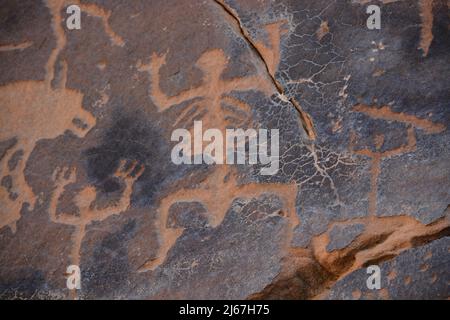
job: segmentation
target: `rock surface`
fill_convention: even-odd
[[[354,0],[210,0],[206,1],[0,0],[0,298],[67,299],[71,298],[160,299],[445,299],[449,298],[450,172],[450,3],[445,0],[404,0],[376,1]],[[280,170],[274,175],[261,175],[261,165],[175,165],[171,159],[173,130],[180,128],[193,129],[193,120],[202,120],[204,128],[253,128],[280,129]],[[366,26],[368,2],[381,6],[382,29],[370,31]],[[382,288],[373,291],[366,288],[366,266],[380,265]],[[75,4],[81,9],[81,30],[68,30],[66,7]],[[81,291],[66,288],[68,265],[78,265],[81,270]]]

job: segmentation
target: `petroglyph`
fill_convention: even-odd
[[[90,130],[95,124],[95,118],[88,112],[82,109],[82,95],[76,91],[62,88],[52,89],[47,82],[25,81],[6,85],[0,88],[0,104],[2,108],[2,116],[0,120],[0,140],[17,139],[15,145],[9,149],[1,161],[1,176],[12,176],[12,186],[7,195],[2,189],[0,229],[8,224],[14,232],[16,222],[20,217],[20,210],[26,201],[32,210],[35,200],[35,196],[26,181],[24,174],[26,163],[37,142],[41,139],[51,139],[63,134],[66,130],[70,130],[79,137],[83,137],[89,130],[76,126],[73,120],[78,119],[87,125]],[[15,168],[9,168],[8,163],[17,152],[21,152],[20,160]]]
[[[319,28],[316,32],[316,35],[319,41],[322,40],[322,39],[325,35],[329,33],[329,29],[328,22],[323,20]]]
[[[271,51],[263,44],[254,41],[242,24],[236,11],[233,9],[222,0],[214,0],[234,21],[237,28],[243,37],[260,58],[264,65],[271,81],[278,93],[278,97],[284,102],[288,102],[295,108],[299,115],[303,128],[311,140],[316,140],[316,133],[311,116],[304,110],[294,96],[287,92],[285,89],[275,76],[275,72],[278,66],[280,59],[280,42],[282,33],[286,33],[280,29],[286,21],[285,20],[267,25],[265,29],[269,36],[271,43]]]
[[[183,228],[168,228],[167,224],[169,213],[171,206],[179,202],[199,202],[203,204],[208,212],[208,218],[209,226],[213,228],[221,224],[234,199],[240,198],[247,199],[254,198],[265,193],[272,193],[279,197],[283,202],[285,211],[276,213],[285,217],[289,222],[289,230],[286,243],[290,243],[292,230],[299,224],[296,208],[297,184],[272,184],[268,183],[260,184],[253,183],[245,184],[239,184],[236,176],[236,172],[228,166],[217,166],[212,173],[196,187],[192,188],[183,188],[173,193],[162,199],[158,211],[158,216],[157,225],[159,232],[159,240],[160,246],[159,251],[156,257],[146,262],[140,269],[141,272],[147,271],[155,269],[164,262],[169,251],[183,232]]]
[[[422,21],[421,26],[421,31],[420,42],[418,48],[422,50],[424,58],[427,56],[433,39],[433,23],[434,19],[433,12],[434,0],[415,0],[418,2],[420,10],[420,16]],[[404,0],[382,0],[381,2],[384,4],[388,4],[393,3],[400,1],[406,1]],[[361,4],[366,4],[370,2],[369,0],[353,0],[353,2]]]
[[[88,186],[81,190],[74,198],[75,204],[79,211],[78,215],[67,213],[58,213],[58,202],[65,189],[65,187],[76,182],[76,170],[67,168],[59,169],[54,170],[53,179],[55,183],[55,189],[51,196],[49,208],[49,212],[51,221],[60,224],[74,226],[75,228],[73,235],[73,243],[71,253],[71,263],[75,265],[80,265],[81,255],[81,247],[83,239],[86,233],[86,227],[93,222],[100,222],[114,215],[117,215],[127,210],[130,205],[132,190],[134,182],[141,176],[145,169],[144,166],[138,166],[137,162],[133,162],[129,166],[126,161],[122,160],[118,168],[114,174],[114,176],[123,180],[125,187],[119,200],[112,206],[104,208],[95,208],[95,201],[97,197],[97,193],[94,186]]]
[[[105,31],[113,45],[122,47],[126,44],[123,38],[116,34],[109,24],[109,20],[111,15],[111,11],[106,10],[94,4],[82,3],[81,4],[78,0],[74,1],[70,0],[65,0],[65,5],[71,5],[75,4],[79,6],[83,12],[90,16],[96,17],[101,19]],[[47,1],[53,1],[49,0]]]
[[[1,160],[1,178],[9,176],[12,182],[8,189],[1,189],[0,229],[8,225],[14,233],[16,229],[16,222],[20,217],[20,212],[23,204],[28,203],[29,209],[33,209],[36,197],[26,181],[24,173],[27,161],[37,142],[42,139],[53,139],[69,130],[79,137],[84,137],[91,128],[95,126],[96,120],[91,114],[82,108],[83,95],[77,91],[66,88],[67,68],[67,62],[61,61],[62,69],[59,83],[52,88],[52,81],[56,79],[55,68],[60,52],[66,44],[66,38],[62,26],[61,11],[64,1],[48,1],[47,4],[52,16],[52,26],[56,39],[56,46],[51,53],[46,66],[46,75],[44,81],[20,81],[0,87],[0,103],[2,110],[2,116],[0,120],[0,141],[15,139],[16,143],[9,149]],[[21,153],[20,160],[13,169],[7,163],[19,152]],[[76,124],[83,123],[82,127]]]
[[[28,48],[33,45],[33,42],[29,41],[28,41],[16,44],[14,44],[0,45],[0,52],[14,51],[17,50],[21,51]]]
[[[112,13],[92,4],[83,4],[76,0],[75,1],[61,0],[46,0],[46,4],[50,11],[52,18],[52,27],[57,41],[56,47],[52,52],[46,66],[47,74],[47,78],[53,79],[55,75],[55,69],[56,62],[60,53],[65,46],[67,41],[63,27],[63,21],[61,16],[63,7],[69,5],[77,5],[88,15],[100,18],[103,23],[105,31],[110,38],[112,44],[119,46],[124,46],[124,40],[119,36],[113,32],[109,24],[108,20],[111,14]]]
[[[88,186],[83,189],[73,198],[78,211],[78,215],[63,212],[59,213],[57,212],[59,200],[64,191],[66,186],[76,182],[76,170],[67,168],[59,169],[58,167],[53,174],[53,180],[55,183],[55,189],[50,198],[49,213],[51,221],[55,223],[72,226],[74,227],[74,232],[72,236],[72,247],[70,257],[72,265],[80,266],[81,260],[81,246],[86,233],[87,226],[94,222],[101,222],[114,215],[117,215],[127,210],[130,206],[133,183],[142,175],[145,168],[142,166],[138,169],[137,162],[133,162],[129,167],[126,161],[121,161],[118,168],[114,174],[114,176],[121,179],[125,183],[125,187],[119,200],[112,206],[104,208],[95,208],[95,201],[97,197],[96,187]],[[71,290],[70,294],[73,299],[78,299],[78,294],[76,290]]]
[[[384,18],[381,32],[369,32],[365,26],[367,0],[363,7],[348,1],[195,1],[174,6],[163,1],[142,2],[139,6],[88,0],[74,0],[82,8],[81,31],[66,31],[67,0],[29,2],[23,9],[12,2],[5,5],[0,53],[5,71],[0,89],[2,106],[0,161],[1,224],[12,228],[22,212],[14,236],[7,227],[0,230],[0,277],[15,297],[33,298],[60,283],[61,299],[68,296],[61,277],[69,264],[80,264],[83,272],[82,298],[251,298],[317,298],[350,274],[365,270],[366,264],[406,263],[402,255],[412,251],[411,269],[396,265],[395,273],[383,272],[386,288],[369,296],[362,280],[349,286],[348,298],[398,298],[389,286],[406,281],[413,288],[446,294],[443,274],[433,263],[446,262],[437,251],[424,259],[415,253],[424,244],[449,235],[448,212],[441,211],[448,202],[446,118],[445,39],[448,23],[446,1],[379,0]],[[191,130],[195,120],[210,128],[280,128],[280,170],[273,177],[257,174],[263,164],[239,167],[236,171],[230,166],[179,167],[170,162],[169,132],[177,128]],[[396,106],[354,106],[356,101],[395,101]],[[116,166],[119,159],[137,159],[147,162],[145,176],[139,164]],[[90,113],[83,111],[83,101],[98,114],[98,126]],[[302,115],[303,130],[294,108],[311,113]],[[421,288],[414,273],[428,276]],[[136,72],[137,56],[144,59]],[[100,46],[89,47],[98,37]],[[5,85],[10,78],[22,81]],[[349,134],[354,127],[355,133],[349,144]]]
[[[447,128],[441,124],[436,124],[426,119],[421,119],[411,115],[393,112],[389,106],[384,106],[380,108],[370,107],[365,105],[359,104],[352,109],[357,112],[363,113],[374,119],[380,119],[388,121],[396,121],[409,125],[407,132],[407,143],[397,148],[385,151],[380,151],[384,143],[384,135],[378,135],[374,137],[376,151],[373,151],[369,148],[354,150],[354,143],[356,138],[354,134],[351,138],[350,149],[354,153],[368,157],[372,160],[371,171],[371,189],[369,195],[369,214],[373,216],[377,215],[377,206],[378,180],[381,169],[381,163],[384,159],[416,151],[416,136],[415,129],[421,129],[427,134],[435,134],[443,131]]]
[[[287,26],[287,21],[283,20],[266,25],[264,28],[268,36],[269,42],[270,47],[267,47],[264,42],[256,42],[255,47],[257,48],[266,64],[269,72],[272,77],[275,77],[275,73],[278,69],[278,64],[279,66],[281,56],[280,53],[280,46],[281,36],[287,33],[286,24]]]
[[[434,0],[419,0],[419,4],[420,6],[422,23],[421,28],[421,38],[419,48],[422,50],[424,58],[428,55],[429,49],[433,40],[433,23],[434,19],[433,14],[433,10]]]
[[[157,107],[159,112],[163,112],[173,106],[188,102],[187,106],[174,122],[175,126],[190,124],[195,120],[202,119],[205,127],[216,128],[224,132],[229,125],[242,124],[251,112],[251,107],[231,94],[234,92],[255,90],[262,92],[269,96],[276,92],[272,82],[266,76],[258,75],[226,80],[221,77],[229,61],[222,50],[215,49],[206,52],[199,58],[196,64],[203,73],[203,83],[199,87],[184,91],[175,96],[170,97],[163,93],[160,87],[159,71],[166,62],[166,55],[159,56],[153,53],[149,64],[137,63],[138,70],[148,72],[151,84],[149,95]],[[239,197],[247,198],[254,197],[263,193],[275,193],[283,199],[292,231],[298,223],[295,208],[295,200],[298,187],[294,184],[256,184],[238,185],[235,173],[227,166],[219,166],[197,189],[182,189],[162,199],[158,211],[158,225],[160,248],[157,256],[147,262],[139,270],[143,272],[155,269],[164,262],[169,251],[183,232],[183,228],[168,228],[167,223],[170,207],[177,202],[186,202],[198,201],[205,205],[210,214],[208,218],[210,227],[217,227],[222,221],[233,200]],[[280,58],[279,54],[280,28],[284,22],[269,24],[266,29],[269,36],[270,48],[263,43],[258,43],[259,48],[269,63],[267,68],[274,73],[277,68]]]
[[[125,42],[119,35],[114,32],[109,23],[109,20],[111,15],[111,11],[102,8],[94,4],[86,3],[82,3],[78,0],[46,0],[47,6],[52,12],[53,19],[59,20],[59,24],[61,27],[61,13],[63,8],[71,5],[75,5],[79,6],[82,12],[88,15],[93,17],[100,18],[103,24],[104,30],[110,39],[112,44],[120,47],[124,46]]]
[[[137,68],[141,71],[148,71],[151,82],[151,87],[149,95],[161,113],[173,106],[186,102],[190,102],[187,108],[178,118],[174,123],[178,123],[189,113],[188,119],[184,119],[183,123],[188,123],[201,118],[207,127],[224,130],[228,124],[225,120],[230,114],[230,110],[227,110],[226,105],[230,105],[237,107],[242,112],[248,115],[251,109],[251,107],[231,95],[233,91],[262,91],[268,95],[274,93],[270,82],[267,78],[257,75],[227,80],[223,80],[221,77],[229,61],[221,49],[216,49],[205,52],[196,63],[203,73],[203,84],[196,88],[184,91],[175,96],[171,97],[167,96],[161,91],[159,73],[160,69],[166,62],[166,55],[160,56],[153,54],[150,63],[146,65],[139,63]],[[241,121],[245,119],[238,115],[238,117]],[[237,115],[236,111],[231,113],[231,115]],[[203,119],[206,114],[208,116]]]
[[[448,215],[430,224],[426,225],[406,215],[387,217],[378,217],[372,216],[333,222],[329,224],[326,231],[314,237],[307,249],[290,247],[281,272],[273,282],[261,292],[250,297],[256,299],[266,299],[279,296],[300,299],[322,299],[329,293],[329,289],[338,281],[353,272],[372,264],[378,264],[397,256],[409,249],[429,243],[450,233],[450,221]],[[333,229],[344,227],[357,224],[365,227],[364,231],[351,241],[348,246],[331,252],[327,249]],[[286,286],[290,286],[289,293],[285,292]],[[308,285],[308,289],[305,293],[304,285]],[[301,285],[296,284],[300,280]]]
[[[314,258],[330,273],[336,275],[335,281],[344,277],[350,273],[360,268],[373,264],[377,264],[390,258],[398,255],[405,250],[422,245],[441,237],[442,234],[448,234],[450,229],[450,221],[448,216],[442,218],[431,224],[427,225],[423,224],[411,217],[402,215],[403,216],[383,217],[368,217],[339,222],[330,225],[328,230],[332,230],[336,226],[352,223],[364,224],[367,229],[353,241],[350,245],[335,252],[327,252],[326,247],[329,240],[329,231],[326,232],[321,235],[314,238],[311,246]]]

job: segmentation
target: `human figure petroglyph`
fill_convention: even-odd
[[[428,54],[433,38],[433,22],[434,18],[433,13],[433,9],[437,1],[433,0],[418,0],[418,4],[419,8],[421,21],[420,40],[419,44],[418,49],[422,50],[423,55],[425,58]],[[381,2],[386,5],[387,4],[403,1],[406,0],[382,0]],[[370,0],[355,0],[352,1],[364,5],[370,2]]]
[[[159,71],[166,63],[166,54],[159,56],[153,52],[149,64],[137,63],[138,70],[148,72],[151,84],[149,95],[160,113],[171,107],[185,102],[192,101],[175,122],[178,123],[190,111],[194,108],[196,109],[187,120],[200,119],[207,113],[207,117],[203,120],[212,128],[224,129],[231,120],[236,120],[236,111],[226,109],[226,105],[235,107],[248,115],[251,111],[250,106],[230,94],[234,91],[241,92],[253,90],[262,92],[269,96],[277,92],[273,83],[266,75],[260,74],[240,78],[222,79],[222,76],[230,60],[221,49],[213,49],[202,54],[195,65],[203,72],[203,82],[199,87],[183,91],[175,96],[169,97],[161,90]],[[255,44],[268,64],[267,66],[269,73],[274,73],[280,59],[279,49],[280,43],[281,29],[285,21],[269,24],[265,28],[269,36],[270,49],[262,41]],[[238,123],[243,121],[243,118],[238,116]],[[202,101],[193,101],[200,98]]]
[[[203,80],[201,85],[195,88],[183,91],[174,96],[167,96],[160,87],[160,70],[166,63],[166,54],[159,56],[153,52],[149,64],[137,63],[138,70],[148,72],[151,85],[149,95],[160,113],[175,105],[188,104],[174,122],[174,127],[183,124],[193,124],[194,120],[202,120],[205,127],[218,129],[224,132],[228,126],[243,123],[250,115],[251,107],[231,94],[235,92],[241,92],[253,90],[262,92],[268,96],[278,92],[271,79],[267,76],[267,72],[274,72],[279,62],[280,29],[285,22],[279,22],[266,26],[270,48],[263,43],[256,43],[264,59],[268,61],[267,69],[261,74],[224,80],[222,76],[228,64],[229,60],[221,49],[214,49],[203,53],[195,64],[203,72]],[[162,199],[158,211],[157,225],[159,233],[159,250],[157,256],[147,262],[139,270],[146,271],[153,270],[164,262],[170,249],[183,232],[183,228],[167,228],[167,221],[171,206],[178,202],[190,202],[197,201],[206,206],[209,213],[208,219],[210,227],[217,227],[223,220],[233,200],[240,197],[245,198],[251,198],[266,193],[273,193],[282,198],[286,209],[286,215],[290,222],[291,228],[295,227],[298,223],[295,207],[295,203],[297,192],[297,184],[260,184],[254,183],[243,185],[238,185],[235,171],[228,165],[222,165],[215,168],[212,174],[206,178],[198,188],[190,189],[182,189]]]
[[[234,91],[238,91],[261,90],[267,93],[271,93],[271,86],[269,81],[263,77],[255,75],[242,78],[236,78],[229,80],[223,80],[221,77],[229,61],[221,49],[214,49],[204,53],[199,59],[196,64],[203,73],[203,84],[196,88],[184,91],[175,96],[171,97],[167,96],[161,91],[159,73],[160,69],[165,63],[166,55],[159,56],[154,53],[149,64],[145,65],[139,63],[138,70],[149,72],[151,83],[150,96],[157,107],[159,112],[163,112],[171,107],[185,102],[189,102],[187,109],[182,112],[179,117],[175,120],[175,124],[187,116],[188,112],[195,108],[194,112],[187,117],[187,123],[192,122],[192,120],[202,118],[203,122],[210,128],[225,129],[227,125],[227,118],[236,114],[226,106],[234,106],[246,114],[250,113],[251,107],[230,94]],[[238,117],[242,121],[242,116]]]
[[[120,179],[125,183],[125,187],[119,200],[111,206],[104,208],[99,208],[95,207],[95,202],[97,194],[94,186],[88,186],[82,189],[74,198],[75,204],[79,211],[78,215],[57,212],[59,199],[68,185],[76,182],[76,170],[67,168],[59,169],[54,170],[53,179],[55,184],[55,188],[51,196],[49,208],[50,220],[55,223],[73,226],[75,229],[73,235],[73,243],[71,253],[71,263],[78,266],[80,262],[81,247],[83,239],[86,233],[86,227],[93,222],[101,222],[114,215],[117,215],[125,211],[130,207],[132,190],[135,181],[141,176],[145,169],[144,166],[138,166],[137,162],[133,162],[129,166],[126,161],[121,161],[118,168],[114,174],[114,176]]]
[[[160,89],[160,70],[166,63],[166,54],[159,56],[155,53],[152,54],[149,64],[137,63],[138,70],[148,72],[151,83],[149,94],[160,113],[173,106],[190,101],[188,105],[175,122],[177,123],[191,113],[186,122],[197,120],[207,114],[207,118],[203,120],[210,128],[224,129],[231,120],[243,120],[242,115],[236,118],[237,110],[227,109],[227,105],[235,108],[248,115],[251,111],[251,107],[231,94],[235,92],[241,92],[253,90],[262,92],[269,96],[277,92],[273,83],[265,73],[248,76],[240,78],[223,79],[222,76],[230,60],[221,49],[213,49],[202,54],[195,65],[203,72],[203,83],[198,87],[183,91],[175,96],[168,96]],[[270,24],[265,27],[269,37],[270,48],[261,42],[255,43],[263,57],[267,60],[269,72],[274,72],[278,65],[280,57],[279,50],[281,29],[285,21]],[[195,108],[194,112],[190,112]]]
[[[167,225],[171,205],[181,202],[198,202],[203,204],[208,212],[208,222],[209,226],[214,228],[221,224],[233,201],[238,198],[247,199],[255,198],[265,193],[270,194],[274,194],[282,199],[284,211],[277,213],[289,220],[289,227],[291,232],[299,223],[296,209],[297,185],[294,183],[288,184],[266,183],[261,184],[257,183],[239,184],[236,171],[226,166],[217,166],[211,174],[204,179],[197,187],[191,188],[184,188],[172,193],[161,200],[158,212],[157,229],[158,227],[159,243],[160,247],[156,257],[146,262],[140,269],[141,272],[155,269],[164,262],[170,249],[173,247],[176,241],[181,235],[184,229],[175,227],[170,229]]]
[[[389,121],[397,121],[408,125],[407,132],[407,143],[397,148],[385,151],[381,151],[385,138],[383,134],[378,135],[374,137],[375,151],[373,151],[369,148],[365,148],[357,150],[354,149],[355,135],[351,136],[350,147],[351,151],[359,155],[365,156],[370,158],[372,162],[371,167],[371,187],[369,195],[369,213],[372,217],[377,215],[377,205],[378,179],[381,172],[381,163],[384,159],[416,151],[416,136],[415,129],[421,129],[427,134],[436,134],[442,132],[447,128],[443,125],[434,123],[429,120],[420,118],[402,113],[395,112],[388,106],[377,108],[359,104],[352,109],[357,112],[363,113],[374,119],[379,119]]]
[[[59,0],[47,0],[46,4],[50,11],[52,27],[56,40],[56,45],[50,55],[46,65],[46,75],[44,81],[19,81],[0,87],[0,104],[2,115],[0,119],[0,142],[15,139],[16,143],[7,150],[1,161],[0,167],[2,179],[7,178],[10,182],[8,188],[0,188],[0,227],[9,226],[14,233],[16,229],[16,223],[20,218],[20,214],[23,204],[28,203],[30,211],[34,206],[36,197],[26,181],[24,173],[27,161],[38,141],[42,139],[53,139],[69,130],[80,138],[84,137],[96,123],[96,119],[82,107],[83,95],[78,91],[66,88],[67,70],[67,65],[66,61],[61,62],[61,74],[59,79],[55,74],[55,69],[60,53],[66,45],[66,39],[61,19],[62,7],[69,1]],[[90,14],[102,17],[107,25],[108,14],[93,5],[81,5]],[[4,51],[19,50],[25,50],[31,46],[32,42],[25,42],[18,45],[2,46]],[[12,159],[20,154],[18,163],[13,167],[9,165]],[[52,81],[58,79],[58,83],[52,86]],[[113,37],[117,41],[117,37]]]

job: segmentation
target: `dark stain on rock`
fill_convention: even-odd
[[[170,166],[170,150],[162,136],[162,130],[160,130],[157,124],[152,121],[148,115],[138,109],[126,113],[116,110],[113,120],[113,124],[104,132],[101,145],[87,150],[83,153],[87,159],[87,169],[88,177],[96,182],[97,187],[105,192],[112,192],[119,189],[119,182],[110,179],[112,174],[117,168],[121,159],[136,161],[145,166],[145,171],[139,181],[142,181],[143,185],[140,189],[140,198],[144,197],[151,198],[156,191],[166,175]]]
[[[41,271],[33,269],[29,269],[25,268],[16,270],[15,278],[11,279],[12,278],[4,279],[0,278],[0,299],[16,299],[20,298],[24,299],[28,299],[32,298],[35,293],[42,290],[45,290],[47,286],[47,282],[44,275]]]

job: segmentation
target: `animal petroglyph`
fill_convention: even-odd
[[[65,5],[70,5],[77,4],[82,10],[84,12],[91,16],[97,17],[101,19],[103,23],[105,31],[108,35],[113,45],[122,46],[124,45],[124,40],[113,31],[108,22],[111,12],[105,10],[93,4],[82,4],[78,1],[56,0],[46,0],[46,4],[50,11],[52,18],[52,26],[56,39],[56,45],[51,54],[47,63],[46,70],[46,80],[51,81],[55,76],[55,66],[59,55],[65,46],[67,42],[64,30],[62,25],[63,21],[61,15],[62,10]]]
[[[0,87],[0,103],[2,115],[0,119],[0,141],[15,139],[16,143],[7,150],[1,161],[1,177],[7,177],[10,182],[8,188],[1,188],[0,227],[9,226],[14,233],[16,229],[16,223],[20,216],[20,212],[23,204],[28,203],[31,210],[34,206],[36,197],[26,181],[24,173],[27,161],[37,142],[42,139],[52,139],[62,134],[68,129],[80,138],[84,137],[91,128],[95,126],[96,120],[91,114],[82,108],[83,95],[77,91],[66,88],[67,68],[67,62],[61,61],[62,69],[59,83],[53,88],[52,81],[57,78],[55,74],[55,67],[60,53],[67,43],[62,23],[61,12],[66,1],[60,0],[48,0],[46,4],[50,11],[52,27],[56,40],[56,45],[49,57],[46,67],[45,81],[19,81]],[[32,45],[28,41],[20,45],[3,46],[3,50],[23,50]],[[102,10],[96,10],[94,6],[90,5],[86,7],[91,14],[107,18]],[[8,165],[12,158],[20,154],[20,159],[15,167]]]
[[[2,116],[0,122],[0,140],[17,139],[15,145],[8,150],[1,161],[1,176],[9,175],[12,179],[12,187],[8,190],[2,190],[0,228],[9,225],[14,232],[14,224],[20,217],[20,210],[26,201],[32,210],[35,200],[35,196],[25,180],[24,172],[27,160],[39,139],[51,139],[63,134],[66,130],[70,130],[78,136],[83,137],[88,130],[76,126],[73,120],[78,119],[85,123],[91,129],[95,123],[94,117],[82,108],[82,94],[75,91],[61,88],[53,89],[46,82],[26,81],[7,85],[0,88],[0,101]],[[14,169],[9,166],[8,162],[20,153],[21,157]]]
[[[61,11],[62,9],[71,5],[77,5],[81,10],[81,11],[89,16],[95,17],[101,19],[105,33],[108,35],[112,44],[120,47],[124,46],[125,42],[119,35],[114,32],[109,23],[109,20],[111,15],[111,11],[102,8],[94,4],[86,3],[81,3],[80,0],[46,0],[47,7],[51,10],[52,15],[54,19],[56,18],[61,24]]]
[[[64,191],[66,186],[76,182],[76,170],[66,168],[60,169],[56,169],[53,175],[53,179],[55,183],[55,189],[51,197],[49,211],[51,221],[60,224],[74,226],[73,243],[71,254],[71,263],[78,266],[80,262],[81,247],[83,239],[86,233],[86,227],[93,222],[100,222],[114,215],[120,214],[128,209],[130,205],[133,184],[142,174],[144,170],[144,166],[138,166],[136,161],[129,166],[126,161],[121,161],[119,167],[114,174],[114,176],[123,180],[125,184],[125,187],[119,201],[112,206],[104,208],[96,208],[95,205],[97,194],[95,187],[89,186],[81,190],[74,198],[75,204],[79,211],[78,215],[57,212],[58,200]]]
[[[48,0],[46,1],[57,3],[62,3],[67,6],[70,5],[78,5],[83,12],[90,16],[100,18],[103,24],[104,30],[109,37],[113,45],[122,47],[126,44],[123,38],[116,34],[109,24],[109,20],[111,15],[111,11],[106,10],[94,4],[82,3],[77,0]]]
[[[55,67],[60,54],[67,42],[63,27],[61,14],[63,6],[75,3],[62,0],[47,0],[46,4],[50,11],[52,27],[56,38],[56,45],[49,57],[46,67],[46,76],[44,81],[22,81],[13,83],[0,87],[0,105],[2,109],[2,116],[0,120],[0,141],[16,139],[14,146],[9,149],[1,160],[1,177],[8,176],[12,182],[8,189],[4,188],[0,189],[1,197],[0,228],[9,225],[13,232],[16,228],[15,223],[20,217],[20,212],[23,204],[27,202],[32,210],[36,198],[25,179],[24,172],[27,161],[37,142],[41,139],[52,139],[69,130],[81,138],[95,125],[96,121],[94,117],[82,108],[83,95],[79,92],[66,88],[67,68],[67,63],[63,60],[60,84],[52,88],[52,82],[55,78]],[[113,32],[108,22],[111,13],[91,4],[81,4],[75,1],[86,14],[102,18],[105,29],[113,44],[120,46],[124,44],[123,40]],[[29,47],[33,44],[29,41],[18,44],[0,46],[0,51],[23,50]],[[12,170],[8,164],[13,157],[20,153],[20,159],[17,165]],[[83,123],[82,127],[76,124]]]
[[[378,135],[374,137],[376,151],[372,151],[370,148],[366,148],[358,150],[354,150],[353,146],[355,138],[354,134],[352,137],[350,147],[353,152],[359,155],[367,156],[372,159],[371,172],[371,189],[369,195],[369,214],[373,216],[377,215],[377,203],[378,181],[381,169],[381,163],[383,159],[416,151],[416,136],[415,129],[421,129],[427,134],[435,134],[443,131],[447,128],[441,124],[436,124],[426,119],[421,119],[414,116],[401,113],[393,112],[389,106],[384,106],[380,108],[369,107],[365,105],[360,104],[355,106],[353,110],[365,114],[374,119],[380,119],[388,121],[396,121],[409,125],[407,132],[407,143],[399,148],[383,151],[381,149],[384,143],[384,135]]]
[[[221,224],[234,199],[240,198],[249,199],[257,197],[265,193],[277,195],[282,200],[285,211],[277,213],[289,219],[289,227],[291,232],[299,223],[298,217],[296,213],[297,184],[283,184],[269,183],[259,184],[255,183],[243,184],[239,184],[235,172],[226,166],[218,166],[214,170],[198,187],[192,188],[184,188],[173,193],[162,199],[158,211],[158,215],[157,226],[159,230],[159,239],[160,247],[157,256],[144,264],[139,271],[146,271],[153,270],[164,262],[169,251],[183,232],[183,228],[171,228],[167,227],[170,207],[175,204],[181,202],[199,202],[203,204],[208,212],[208,220],[209,226],[214,228]]]

